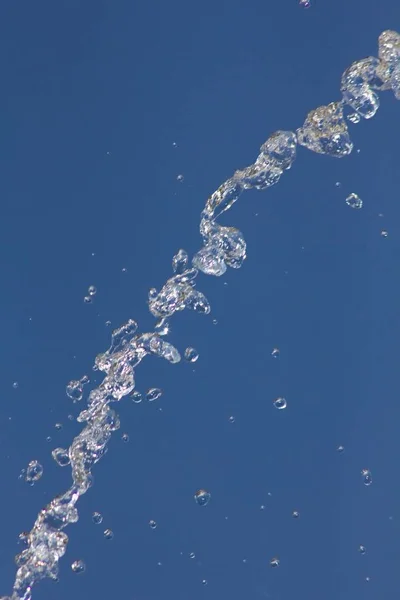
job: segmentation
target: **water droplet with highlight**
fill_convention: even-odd
[[[180,173],[177,177],[177,181],[181,183],[184,181],[184,176],[181,174]]]
[[[280,559],[276,557],[275,557],[271,559],[270,564],[271,567],[276,568],[280,566]]]
[[[157,528],[157,524],[155,520],[150,520],[149,523],[149,525],[151,529],[155,529]]]
[[[25,479],[25,481],[31,485],[32,485],[42,477],[43,473],[43,467],[37,460],[33,460],[31,461],[30,461],[26,470]]]
[[[205,490],[203,489],[199,489],[195,494],[194,498],[196,502],[199,506],[206,506],[209,502],[211,498],[211,494]]]
[[[66,466],[70,464],[70,459],[68,450],[67,450],[63,448],[55,448],[52,452],[52,456],[55,461],[58,465],[62,467]]]
[[[361,472],[361,473],[363,480],[364,485],[369,486],[372,484],[372,478],[371,471],[368,469],[363,469]]]
[[[194,552],[190,552],[189,557],[190,559],[194,559],[195,558],[195,554]]]
[[[208,581],[205,579],[202,580],[202,585],[208,585]]]
[[[311,1],[309,0],[299,0],[299,6],[306,9],[310,8],[311,4]]]
[[[271,353],[271,356],[275,358],[279,357],[280,353],[280,352],[279,348],[274,348]]]
[[[92,516],[92,520],[94,524],[101,524],[103,520],[103,517],[101,513],[97,512],[93,512]]]
[[[63,428],[62,424],[60,423],[56,423],[55,425],[55,429],[59,431]]]
[[[298,511],[296,510],[295,509],[292,513],[292,517],[297,519],[300,516]]]
[[[386,230],[382,230],[381,232],[381,236],[386,238],[387,236],[388,238],[388,232]]]
[[[343,445],[339,445],[337,448],[337,451],[340,453],[344,452],[344,447]]]
[[[89,286],[88,291],[89,296],[93,297],[97,293],[97,289],[94,285],[90,285],[92,286]]]
[[[146,400],[148,400],[150,402],[154,401],[160,398],[162,394],[162,390],[159,388],[150,388],[146,393]]]
[[[121,437],[122,441],[126,443],[129,442],[129,438],[130,439],[128,434],[127,433],[123,433]]]
[[[89,304],[93,303],[92,302],[92,297],[90,296],[85,296],[84,299],[84,303]]]
[[[74,573],[79,574],[83,573],[86,569],[85,563],[81,560],[76,560],[71,564],[71,568]]]
[[[131,395],[132,400],[134,403],[138,403],[142,402],[143,398],[141,393],[138,391],[134,391]]]
[[[364,555],[366,553],[366,549],[365,546],[361,545],[360,544],[358,551],[359,549],[360,554]]]
[[[13,381],[12,387],[15,389],[17,389],[19,386],[18,382],[16,380],[14,383]]]
[[[346,204],[352,208],[355,209],[361,209],[363,205],[363,202],[356,193],[351,193],[346,199]]]
[[[104,535],[105,539],[109,540],[113,539],[114,535],[113,531],[111,529],[107,529],[104,531]]]
[[[184,353],[185,360],[191,363],[197,362],[196,361],[198,360],[199,356],[198,352],[193,348],[191,347],[187,347]]]
[[[235,417],[232,415],[231,415],[228,420],[229,420],[229,423],[234,423],[235,421]]]
[[[287,407],[287,403],[285,398],[283,397],[278,397],[273,403],[274,407],[278,409],[279,410],[285,409]]]
[[[83,390],[81,382],[78,380],[72,380],[67,384],[66,388],[66,392],[67,396],[71,398],[74,402],[82,400],[83,394]]]
[[[349,121],[354,124],[356,124],[360,122],[361,118],[359,114],[357,113],[352,113],[347,116],[348,121]]]

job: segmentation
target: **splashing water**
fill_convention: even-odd
[[[130,320],[112,333],[110,348],[96,357],[95,368],[105,375],[100,385],[89,393],[86,407],[76,419],[85,426],[72,442],[68,452],[72,474],[72,485],[68,490],[55,498],[40,512],[27,538],[27,548],[16,557],[17,569],[12,595],[1,600],[30,600],[33,586],[45,578],[57,579],[59,559],[67,552],[68,536],[62,531],[69,525],[78,521],[77,501],[93,484],[91,469],[105,454],[112,433],[120,428],[119,416],[110,405],[131,394],[135,387],[135,369],[146,356],[156,356],[174,364],[182,360],[179,351],[162,337],[169,333],[169,327],[164,320],[186,309],[208,316],[211,310],[208,300],[195,286],[199,271],[209,275],[221,276],[230,268],[239,269],[246,258],[247,247],[243,235],[238,229],[219,225],[215,219],[234,205],[246,189],[264,190],[278,183],[284,171],[290,169],[295,159],[298,145],[318,153],[338,158],[342,158],[350,154],[353,148],[343,110],[346,104],[361,118],[371,119],[379,108],[379,91],[392,90],[396,98],[400,100],[400,33],[385,30],[379,37],[379,58],[371,57],[355,62],[344,72],[341,82],[342,99],[312,110],[307,116],[303,125],[295,132],[277,131],[261,146],[259,154],[252,165],[237,171],[208,198],[201,216],[200,229],[203,245],[193,258],[190,268],[188,254],[181,250],[173,259],[173,274],[159,290],[150,289],[148,303],[151,314],[160,320],[153,333],[138,333],[136,321]],[[67,387],[67,394],[75,403],[83,398],[82,381],[71,381]],[[40,468],[36,464],[32,471],[34,479],[41,476]],[[371,485],[370,473],[363,472],[364,484]],[[279,558],[273,558],[269,564],[275,567],[279,566]],[[108,540],[113,537],[112,531],[108,529],[103,533]],[[91,303],[93,295],[84,297],[85,303]],[[209,493],[199,489],[202,494],[209,498]],[[306,9],[309,1],[300,2]],[[349,122],[356,122],[358,117],[352,117]]]

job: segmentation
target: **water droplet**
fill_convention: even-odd
[[[388,232],[386,230],[382,230],[381,232],[381,236],[386,238],[387,236],[388,238]]]
[[[292,517],[297,519],[300,516],[298,511],[296,510],[295,509],[292,513]]]
[[[177,177],[177,181],[181,183],[184,181],[184,176],[181,174],[180,173]]]
[[[157,528],[157,524],[155,520],[150,520],[149,523],[149,525],[151,529],[155,529]]]
[[[90,285],[92,286],[89,286],[88,291],[89,296],[91,296],[91,297],[95,295],[96,295],[97,291],[97,289],[94,285]]]
[[[23,544],[25,547],[28,543],[29,533],[27,532],[21,532],[18,537],[18,542],[19,544]]]
[[[74,416],[71,414],[69,414],[67,418],[68,418],[68,420],[72,421],[74,420]]]
[[[351,193],[346,199],[346,204],[352,208],[355,209],[361,209],[363,205],[363,202],[356,193]]]
[[[26,470],[25,479],[25,481],[32,485],[42,477],[43,473],[43,467],[37,460],[34,460],[30,461]]]
[[[72,380],[67,384],[66,388],[66,392],[67,396],[71,398],[74,402],[82,400],[83,394],[83,390],[81,382],[77,380]]]
[[[365,578],[366,582],[369,582],[370,581],[370,577],[368,576]]]
[[[90,383],[90,379],[88,375],[85,375],[80,379],[80,383],[83,385],[88,385],[86,384]]]
[[[86,567],[85,563],[81,560],[76,560],[71,564],[71,568],[73,572],[79,574],[84,572],[86,568]]]
[[[106,327],[111,326],[111,321],[109,320],[108,319],[105,323],[105,325],[108,326]]]
[[[337,448],[337,451],[340,453],[344,452],[344,447],[343,445],[339,445]]]
[[[336,187],[340,188],[342,184],[340,183],[342,182],[337,181],[335,184]]]
[[[174,273],[181,274],[188,268],[189,257],[187,252],[183,249],[180,249],[174,256],[172,260],[172,266]]]
[[[212,322],[215,326],[216,325],[218,324],[218,320],[217,319],[213,319]]]
[[[134,403],[138,403],[142,402],[143,398],[141,393],[138,391],[134,391],[131,395],[132,400]]]
[[[190,559],[194,559],[195,558],[195,554],[194,552],[190,552],[189,557]]]
[[[264,511],[265,509],[265,505],[261,505],[260,508],[260,510]]]
[[[103,517],[101,513],[97,512],[93,512],[92,517],[92,519],[93,523],[97,525],[102,523],[103,519]]]
[[[150,402],[154,401],[160,398],[162,394],[162,390],[159,388],[150,388],[146,393],[146,399]]]
[[[57,448],[52,451],[52,456],[55,461],[58,465],[62,467],[66,466],[70,464],[70,459],[68,450],[67,450],[63,448]]]
[[[128,434],[127,433],[123,433],[121,437],[122,441],[126,443],[129,442],[129,438],[130,439]]]
[[[55,429],[59,431],[59,429],[60,431],[63,427],[61,423],[56,423],[55,425]]]
[[[369,486],[372,484],[372,475],[370,470],[368,469],[363,469],[361,472],[361,473],[363,480],[364,485]]]
[[[299,0],[299,3],[300,7],[307,9],[310,8],[311,4],[311,1],[309,0]]]
[[[274,407],[280,410],[284,409],[287,407],[287,403],[285,398],[283,397],[278,397],[273,403]]]
[[[199,489],[195,494],[194,498],[196,502],[199,506],[206,506],[209,502],[211,498],[211,494],[205,490],[203,489]]]
[[[89,304],[93,303],[92,302],[92,297],[90,296],[85,296],[84,299],[84,303]]]
[[[113,531],[111,529],[107,529],[104,531],[104,535],[105,539],[109,540],[113,539],[114,535]]]
[[[203,585],[207,585],[208,583],[209,582],[205,579],[203,579],[202,582]]]
[[[178,144],[175,142],[173,142],[172,145],[174,148],[178,147]]]
[[[234,423],[235,421],[235,417],[232,415],[231,415],[228,420],[229,420],[229,423]]]
[[[271,567],[275,568],[280,566],[280,559],[276,557],[275,557],[271,559],[270,564]]]
[[[196,362],[198,360],[199,356],[198,352],[193,348],[191,347],[187,347],[184,353],[184,355],[185,359],[189,362],[192,363]]]
[[[360,554],[364,555],[366,553],[366,549],[365,546],[361,545],[360,544],[358,551],[359,549]]]
[[[279,357],[280,353],[280,352],[279,348],[274,348],[271,353],[271,356],[275,358]]]
[[[19,384],[16,380],[15,382],[13,382],[12,386],[15,390],[16,389],[19,387]]]
[[[359,114],[355,112],[356,113],[349,114],[347,117],[347,118],[351,123],[356,124],[360,122],[361,118]]]
[[[48,443],[52,441],[51,435],[50,437],[49,435],[46,439],[46,443],[47,441]]]

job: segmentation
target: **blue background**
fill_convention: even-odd
[[[240,228],[248,244],[248,258],[240,272],[230,270],[221,280],[200,276],[198,285],[212,303],[210,317],[181,312],[173,319],[170,340],[181,349],[192,344],[201,353],[197,364],[170,365],[152,357],[145,360],[137,371],[137,390],[159,385],[165,392],[158,402],[136,405],[126,397],[117,408],[123,424],[110,443],[110,452],[94,469],[95,485],[80,502],[80,521],[67,530],[71,542],[60,564],[60,583],[42,582],[33,593],[38,600],[125,598],[132,600],[309,599],[398,598],[399,586],[399,368],[400,148],[400,104],[387,92],[376,118],[350,128],[357,152],[341,161],[299,150],[297,161],[278,186],[264,192],[248,192],[220,222]],[[90,374],[95,356],[108,347],[111,329],[134,317],[145,332],[154,324],[145,304],[149,287],[159,287],[171,273],[170,259],[180,247],[192,254],[200,247],[199,214],[208,195],[235,170],[253,162],[262,143],[274,130],[299,128],[309,110],[339,98],[340,73],[354,60],[377,53],[377,38],[382,29],[400,29],[400,4],[395,0],[315,0],[311,9],[303,11],[294,0],[130,1],[126,0],[3,1],[0,8],[1,307],[2,359],[0,430],[2,529],[0,552],[0,592],[11,591],[18,532],[30,529],[41,507],[70,485],[70,469],[60,469],[51,458],[51,448],[68,445],[81,427],[67,418],[81,409],[64,395],[67,381]],[[31,459],[40,459],[46,472],[32,489],[17,477]],[[213,494],[206,508],[197,507],[192,496],[202,486]],[[353,191],[365,201],[362,211],[351,210],[344,200]],[[84,575],[72,574],[70,563],[82,558],[88,567]],[[93,305],[85,305],[83,300],[91,283],[99,289]],[[271,402],[280,395],[287,397],[288,409],[277,412]],[[360,470],[371,468],[373,486],[363,486]],[[101,527],[90,522],[94,509],[105,515]],[[106,526],[115,532],[112,542],[102,538]],[[281,560],[278,570],[268,567],[274,555]],[[273,347],[280,347],[280,358],[271,358]],[[152,518],[159,524],[153,532],[147,523]],[[368,549],[363,557],[357,550],[361,543]],[[131,436],[128,444],[121,441],[123,431]]]

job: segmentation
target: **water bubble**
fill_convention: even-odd
[[[309,0],[299,0],[299,6],[306,9],[310,8],[311,4],[311,1]]]
[[[181,183],[184,181],[184,176],[181,174],[180,173],[177,177],[177,181]]]
[[[80,383],[83,385],[88,385],[86,384],[90,383],[90,377],[89,379],[88,375],[84,375],[80,380]]]
[[[26,470],[25,479],[25,481],[32,485],[42,477],[43,473],[43,467],[37,460],[34,460],[30,461]]]
[[[381,236],[386,238],[387,236],[388,238],[388,232],[386,230],[382,230],[381,232]]]
[[[361,545],[360,545],[358,549],[360,553],[360,554],[364,555],[366,553],[366,549],[365,546]]]
[[[94,285],[90,285],[92,286],[89,286],[88,291],[89,296],[91,296],[91,297],[95,295],[96,295],[97,291],[97,289]]]
[[[273,348],[272,353],[271,351],[271,356],[275,358],[279,357],[280,353],[280,352],[279,348]]]
[[[55,461],[58,465],[62,467],[66,466],[70,464],[70,459],[68,450],[67,450],[63,448],[55,448],[52,452],[52,456]]]
[[[335,184],[336,187],[340,188],[342,184],[340,183],[342,182],[337,181]]]
[[[364,485],[369,486],[372,484],[372,475],[370,470],[368,469],[363,469],[361,472],[361,473],[363,480]]]
[[[150,388],[146,393],[146,399],[150,402],[154,401],[160,398],[162,394],[162,390],[159,388]]]
[[[92,516],[92,520],[94,524],[101,524],[103,520],[103,518],[102,514],[96,511],[97,512],[93,512]]]
[[[199,506],[206,506],[209,502],[211,498],[211,494],[205,490],[204,489],[200,489],[195,493],[194,498],[196,502]]]
[[[295,509],[292,513],[292,517],[297,519],[300,516],[298,511],[296,510]]]
[[[351,193],[346,199],[346,204],[352,208],[355,209],[361,209],[363,205],[363,202],[356,193]]]
[[[83,390],[81,382],[77,380],[72,380],[67,384],[66,388],[66,392],[67,396],[71,398],[74,402],[82,400],[83,394]]]
[[[193,363],[197,361],[199,357],[199,355],[197,351],[193,348],[191,347],[187,347],[184,353],[184,355],[185,359],[189,362]]]
[[[157,524],[155,520],[150,520],[149,523],[149,525],[151,529],[155,529],[157,528]]]
[[[271,567],[275,568],[280,566],[280,559],[277,557],[275,557],[271,559],[270,564]]]
[[[208,583],[209,582],[205,579],[203,579],[202,582],[203,585],[207,585]]]
[[[72,421],[74,420],[74,416],[71,414],[69,414],[67,418],[68,418],[68,420]]]
[[[170,327],[169,323],[166,318],[160,318],[156,323],[155,327],[155,331],[161,336],[165,336],[169,334],[171,330],[170,331]]]
[[[60,430],[61,430],[63,426],[62,425],[61,423],[56,423],[55,425],[55,429],[59,431]]]
[[[13,382],[12,386],[15,390],[16,389],[19,387],[19,384],[16,380],[15,382]]]
[[[84,303],[89,304],[93,303],[92,302],[92,297],[90,296],[85,296],[84,299]]]
[[[178,147],[178,144],[175,142],[173,142],[172,145],[174,148]]]
[[[143,398],[141,393],[138,391],[134,391],[131,395],[132,401],[136,403],[138,403],[142,402]]]
[[[194,552],[190,552],[189,557],[190,559],[194,559],[195,558],[195,554]]]
[[[339,445],[337,448],[337,451],[340,453],[344,452],[344,447],[343,445]]]
[[[84,572],[86,568],[86,567],[85,563],[81,560],[76,560],[71,564],[71,568],[74,573],[80,574]]]
[[[107,529],[104,531],[104,535],[105,539],[109,540],[113,539],[114,535],[113,531],[111,529]]]
[[[229,420],[229,423],[234,423],[235,421],[235,417],[232,415],[231,415],[228,420]]]
[[[128,434],[127,433],[123,433],[121,437],[122,441],[126,443],[129,442],[129,438],[130,439]]]
[[[279,410],[285,409],[287,407],[287,403],[285,398],[283,397],[278,397],[273,403],[274,407],[278,409]]]
[[[109,320],[108,319],[105,323],[105,325],[108,326],[106,327],[111,326],[111,321]]]
[[[356,124],[360,122],[361,118],[359,114],[357,113],[352,113],[347,116],[347,118],[351,123]]]
[[[48,441],[48,443],[52,441],[52,440],[51,436],[47,436],[46,441],[47,443]]]
[[[212,322],[215,326],[216,325],[218,324],[218,320],[217,319],[213,319]]]

